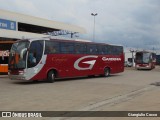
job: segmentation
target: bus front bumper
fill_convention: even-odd
[[[144,66],[136,65],[136,69],[142,69],[147,70],[151,69],[151,66],[150,65]]]
[[[12,80],[27,80],[25,75],[14,75],[8,74],[9,78]]]

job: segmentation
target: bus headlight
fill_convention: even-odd
[[[19,75],[23,75],[24,73],[24,71],[19,71]]]

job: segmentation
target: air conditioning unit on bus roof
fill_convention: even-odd
[[[44,37],[44,38],[57,39],[70,40],[78,41],[85,42],[93,42],[89,40],[79,39],[71,38],[59,36],[47,36],[49,37]]]
[[[75,41],[79,41],[86,42],[91,42],[93,41],[81,39],[75,39]]]
[[[110,44],[108,45],[115,46],[122,46],[124,45],[118,44]]]
[[[50,36],[47,38],[54,39],[58,39],[69,40],[73,40],[73,38],[69,38],[60,36]]]

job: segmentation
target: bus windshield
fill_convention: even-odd
[[[29,41],[19,41],[21,42],[17,42],[12,45],[11,50],[9,56],[9,69],[25,69],[26,67],[26,60],[27,50],[29,46]]]
[[[142,63],[149,63],[150,61],[150,53],[137,53],[136,56],[136,62],[141,64]]]
[[[143,62],[145,63],[149,63],[150,61],[150,53],[144,53],[143,56]]]

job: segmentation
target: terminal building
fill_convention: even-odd
[[[86,33],[85,29],[74,25],[67,24],[60,22],[53,21],[45,19],[27,15],[16,13],[0,9],[0,74],[7,73],[8,71],[8,61],[9,51],[13,42],[17,41],[15,40],[30,38],[36,38],[52,36],[70,35],[70,37],[72,37],[77,33]]]

